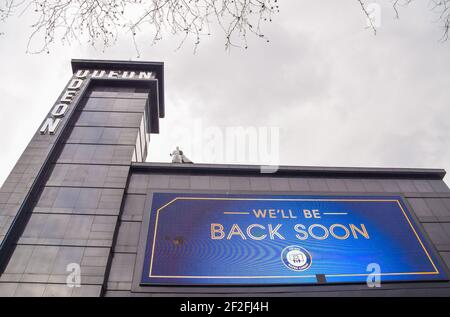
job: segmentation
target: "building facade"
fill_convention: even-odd
[[[447,270],[450,266],[450,191],[443,179],[446,171],[438,169],[335,168],[282,166],[275,173],[262,174],[258,166],[229,165],[145,163],[151,134],[159,133],[159,119],[164,117],[164,67],[163,63],[78,60],[72,60],[73,75],[0,190],[0,296],[191,296],[196,295],[239,296],[262,295],[281,296],[450,296],[450,286]],[[206,195],[262,196],[266,195],[316,197],[400,197],[420,237],[442,275],[437,279],[389,281],[371,289],[362,282],[334,283],[324,274],[316,274],[317,283],[249,283],[226,285],[205,282],[197,285],[183,283],[161,284],[143,283],[143,268],[146,264],[149,239],[153,234],[151,212],[155,193]],[[171,245],[183,244],[183,237],[169,237]]]

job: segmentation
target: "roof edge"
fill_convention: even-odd
[[[445,169],[417,168],[400,168],[346,167],[285,166],[279,166],[274,173],[262,173],[260,165],[215,164],[187,164],[165,163],[132,163],[132,169],[136,171],[149,172],[159,172],[183,174],[207,174],[248,175],[271,176],[303,176],[326,177],[351,178],[392,178],[433,179],[438,179],[442,180],[446,174]]]
[[[71,59],[71,65],[73,74],[74,73],[81,69],[93,69],[116,70],[145,71],[150,72],[154,72],[158,81],[158,89],[159,117],[164,119],[165,115],[165,98],[164,75],[164,62],[138,61],[110,60],[102,60],[80,59]]]
[[[151,71],[155,71],[157,68],[164,67],[164,62],[137,61],[113,60],[102,60],[80,59],[71,59],[72,72],[75,72],[80,69],[85,68],[94,67],[98,68],[117,69],[121,69],[126,68],[132,70]]]

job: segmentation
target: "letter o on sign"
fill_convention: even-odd
[[[311,237],[318,240],[323,240],[329,237],[329,233],[328,229],[324,226],[319,224],[312,224],[308,229],[308,231]],[[321,236],[316,235],[313,231],[314,228],[321,228],[319,229],[323,230],[323,235]]]
[[[350,232],[349,231],[344,225],[340,224],[333,224],[330,228],[330,232],[333,237],[340,240],[345,240],[350,236]],[[344,235],[338,235],[335,230],[335,228],[340,228],[344,231]]]
[[[68,108],[68,105],[66,104],[57,104],[53,109],[51,113],[52,116],[56,118],[64,116]]]

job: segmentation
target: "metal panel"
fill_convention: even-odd
[[[385,178],[374,175],[373,179],[365,177],[357,177],[358,169],[355,169],[355,177],[336,177],[334,171],[330,171],[330,177],[322,176],[327,173],[327,168],[317,172],[321,177],[320,181],[313,177],[304,178],[299,176],[281,177],[277,175],[271,175],[267,178],[271,188],[264,192],[291,193],[340,194],[344,193],[349,194],[405,194],[411,206],[411,211],[417,214],[417,218],[427,227],[432,222],[442,221],[450,205],[450,197],[442,190],[446,185],[436,185],[443,180],[428,179],[419,178],[423,192],[419,192],[414,178],[398,178],[397,171],[393,170],[392,178]],[[192,192],[241,193],[260,193],[265,191],[251,188],[251,181],[260,177],[257,170],[249,169],[245,172],[245,168],[230,166],[218,165],[216,170],[213,165],[195,164],[184,169],[174,166],[172,170],[167,164],[145,163],[133,165],[132,174],[139,174],[139,181],[134,183],[132,191],[137,193],[127,196],[125,200],[127,206],[128,197],[138,203],[135,208],[142,210],[143,197],[147,197],[147,204],[144,210],[144,221],[140,223],[140,217],[134,218],[141,226],[141,237],[146,235],[145,229],[152,192],[180,190],[186,192],[185,188],[168,189],[169,180],[175,176],[175,187],[187,186],[188,181]],[[125,291],[127,284],[108,283],[107,296],[116,294],[120,290],[120,295],[145,296],[162,294],[174,296],[192,294],[198,295],[225,294],[236,296],[242,294],[250,296],[260,293],[271,296],[276,294],[294,296],[308,296],[312,295],[331,296],[343,295],[350,296],[370,296],[376,292],[369,291],[365,285],[330,285],[306,287],[264,287],[260,288],[230,287],[225,288],[217,287],[198,287],[194,288],[186,287],[133,287],[131,292]],[[377,296],[396,294],[418,295],[428,291],[436,295],[450,295],[450,283],[392,283],[384,284],[381,290],[376,291]],[[438,229],[433,228],[432,240],[441,251],[441,256],[449,266],[449,255],[450,251],[446,250],[449,240],[447,231],[450,229],[441,223]],[[141,270],[139,254],[143,245],[136,245],[137,255],[135,265],[135,270]],[[135,273],[133,280],[133,285],[138,283],[140,272]],[[321,184],[314,187],[319,191],[313,193],[310,184]],[[439,200],[434,209],[433,202],[429,207],[429,200]],[[209,178],[210,190],[207,189],[206,177]],[[227,170],[227,176],[221,175],[223,170]],[[413,175],[416,171],[407,171]],[[123,215],[131,213],[129,209]],[[433,188],[440,188],[440,193]],[[146,173],[147,179],[143,178]],[[325,181],[326,187],[322,185]]]

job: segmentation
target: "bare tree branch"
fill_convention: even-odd
[[[130,36],[138,54],[137,34],[146,34],[149,43],[156,44],[169,34],[182,35],[178,48],[188,41],[192,41],[195,50],[203,39],[211,35],[219,29],[224,39],[225,48],[229,49],[236,46],[247,48],[249,34],[268,41],[261,28],[264,24],[272,21],[273,16],[279,12],[278,0],[0,0],[0,22],[4,22],[13,15],[19,15],[24,11],[33,13],[36,19],[33,25],[26,52],[35,53],[47,52],[57,39],[69,44],[75,41],[85,41],[96,46],[100,43],[104,48],[112,46],[116,42],[119,35],[126,34]],[[446,41],[449,37],[450,19],[450,0],[430,0],[431,10],[436,13],[438,22],[442,24],[443,33],[442,40]],[[356,0],[369,23],[369,27],[376,35],[377,29],[366,6],[371,0]],[[395,17],[399,19],[401,7],[411,4],[415,0],[385,0],[390,2],[395,13]]]
[[[262,22],[271,22],[274,14],[279,13],[278,0],[31,0],[26,3],[15,0],[4,0],[0,7],[0,21],[5,21],[17,8],[26,6],[33,10],[37,18],[33,25],[27,48],[27,52],[35,53],[48,52],[52,44],[58,39],[65,43],[87,39],[90,44],[97,45],[100,41],[105,48],[114,44],[121,32],[129,33],[137,49],[136,38],[137,34],[149,31],[150,35],[150,42],[154,44],[159,41],[168,33],[183,36],[180,46],[188,39],[192,39],[195,48],[200,44],[201,39],[211,34],[211,27],[213,23],[219,25],[225,39],[225,48],[229,49],[234,46],[242,46],[247,47],[247,34],[253,34],[261,38],[265,38],[261,28]]]
[[[366,6],[363,0],[357,0],[359,3],[363,12],[365,15],[370,25],[370,27],[373,31],[375,36],[377,34],[377,30],[374,24],[373,23],[372,18],[366,8]]]
[[[441,40],[443,41],[447,41],[449,37],[450,21],[450,0],[429,0],[431,4],[431,10],[437,14],[437,20],[442,23],[443,34]],[[398,20],[400,17],[400,7],[404,7],[410,5],[415,0],[390,0],[396,17]],[[364,14],[367,18],[375,34],[376,34],[376,28],[372,22],[370,15],[366,8],[366,2],[370,2],[367,0],[357,0],[358,4],[359,3]]]
[[[447,41],[449,37],[450,19],[450,0],[432,0],[433,6],[432,5],[432,10],[438,14],[438,19],[444,24],[441,26],[443,29],[443,34],[441,38],[442,41]]]

